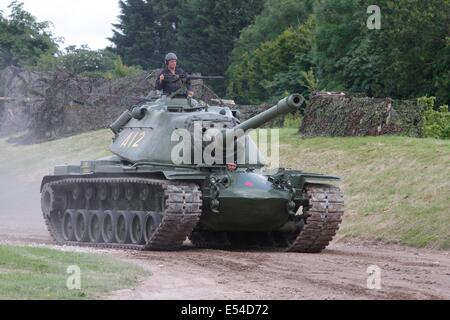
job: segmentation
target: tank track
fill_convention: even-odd
[[[325,249],[338,231],[344,211],[344,202],[342,193],[339,188],[331,185],[315,184],[307,184],[304,190],[304,196],[309,199],[309,204],[308,208],[304,208],[304,215],[306,219],[304,226],[293,242],[285,251],[294,252],[318,253]]]
[[[46,225],[54,241],[59,245],[141,250],[178,250],[197,224],[202,211],[202,195],[198,186],[193,183],[185,183],[154,179],[122,177],[124,178],[66,178],[45,184],[42,189],[41,198],[42,209]],[[115,225],[114,236],[111,236],[112,241],[104,241],[105,237],[104,229],[109,229],[106,234],[111,235],[113,230],[105,227],[106,215],[111,220],[111,226]],[[77,239],[69,230],[76,230],[72,233],[78,234]],[[99,227],[102,231],[102,236],[99,236]]]
[[[200,231],[194,231],[190,237],[191,242],[197,247],[221,249],[226,248],[271,248],[289,252],[318,253],[327,247],[335,235],[339,228],[344,210],[344,202],[342,193],[339,188],[331,185],[321,184],[307,184],[303,192],[303,197],[310,200],[308,207],[303,208],[300,231],[286,234],[274,233],[260,233],[256,234],[246,233],[241,233],[237,235],[238,239],[233,241],[232,236],[236,237],[236,233],[227,233],[223,238],[223,233]]]

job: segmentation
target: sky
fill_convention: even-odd
[[[54,25],[51,29],[55,36],[64,38],[64,43],[60,44],[61,50],[70,45],[78,45],[87,44],[92,49],[101,49],[112,44],[106,39],[112,35],[112,24],[117,23],[120,12],[119,5],[119,0],[21,0],[18,2],[23,2],[25,10],[29,12],[36,17],[38,21],[51,21]],[[0,0],[0,10],[4,10],[4,15],[8,13],[7,7],[13,0]]]

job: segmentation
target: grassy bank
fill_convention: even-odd
[[[102,298],[112,291],[124,288],[133,287],[137,282],[139,277],[145,274],[144,270],[134,265],[103,256],[83,253],[65,252],[46,248],[30,247],[0,246],[0,299],[91,299]],[[67,280],[70,275],[67,271],[68,266],[78,266],[80,270],[81,290],[68,290],[67,285]]]
[[[11,144],[4,138],[0,140],[0,147],[2,151],[0,154],[0,172],[7,172],[20,178],[29,181],[40,181],[42,176],[53,172],[53,167],[67,163],[72,164],[78,164],[82,160],[90,160],[109,155],[108,146],[111,144],[112,134],[110,130],[98,130],[100,131],[91,132],[57,140],[42,143],[29,145],[21,145]]]
[[[326,138],[301,139],[294,129],[281,129],[280,134],[280,160],[282,166],[308,171],[338,175],[343,177],[342,187],[345,193],[346,207],[346,215],[340,232],[340,236],[376,239],[421,247],[450,248],[450,141],[389,136],[376,137]],[[76,163],[84,159],[92,159],[109,154],[107,148],[111,140],[111,134],[107,129],[37,145],[23,146],[11,145],[0,139],[0,159],[2,166],[26,179],[39,180],[43,174],[47,174],[55,164]]]
[[[346,213],[340,234],[347,237],[358,237],[395,242],[420,247],[450,248],[450,140],[418,139],[392,136],[374,137],[324,138],[300,139],[295,129],[283,129],[280,134],[281,152],[281,165],[317,172],[335,174],[343,177],[343,186],[346,203]]]

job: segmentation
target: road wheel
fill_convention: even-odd
[[[103,216],[102,231],[102,237],[105,243],[114,243],[115,241],[115,215],[110,211],[106,211],[104,217]]]
[[[143,244],[145,240],[144,239],[144,220],[141,216],[140,214],[133,214],[131,221],[131,230],[130,234],[131,236],[131,240],[133,244]]]
[[[88,231],[88,215],[87,211],[83,210],[78,210],[75,216],[75,229],[74,227],[76,241],[81,242],[87,242],[88,238],[89,238]]]
[[[95,243],[101,243],[103,239],[102,238],[102,232],[100,215],[98,213],[94,213],[91,217],[89,224],[89,241]]]
[[[124,212],[120,212],[117,217],[117,218],[115,226],[115,236],[118,243],[129,243],[131,242],[130,237],[130,230],[129,223],[130,225],[127,215],[128,214]]]
[[[66,210],[63,217],[62,224],[62,235],[64,240],[67,241],[74,241],[75,237],[74,230],[74,222],[73,211],[70,210]]]

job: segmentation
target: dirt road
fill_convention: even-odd
[[[334,244],[321,254],[305,254],[270,252],[234,252],[190,249],[179,252],[147,252],[115,253],[119,256],[136,261],[150,270],[152,274],[135,289],[115,292],[111,298],[118,299],[450,299],[450,253],[412,249],[399,246],[366,244],[362,245],[340,243]],[[374,265],[379,266],[381,273],[381,290],[368,290],[367,285],[368,275],[367,268]]]

